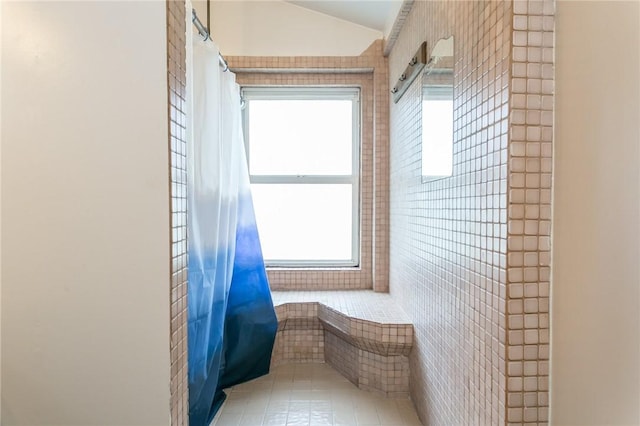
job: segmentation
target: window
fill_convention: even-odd
[[[358,88],[290,87],[286,88],[243,88],[243,96],[245,101],[244,126],[250,177],[255,210],[265,261],[268,266],[299,266],[316,267],[357,266],[359,262],[359,200],[360,92]]]
[[[444,177],[451,176],[453,172],[453,87],[432,85],[423,87],[422,114],[422,175],[428,177]]]
[[[423,183],[432,180],[452,176],[453,172],[454,115],[454,37],[452,36],[447,39],[440,39],[433,48],[429,62],[426,66],[423,74],[422,91],[422,171]]]

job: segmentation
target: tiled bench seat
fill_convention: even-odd
[[[327,362],[360,388],[378,391],[390,396],[408,395],[409,366],[407,357],[413,344],[413,326],[406,315],[395,303],[388,294],[377,293],[367,290],[349,291],[276,291],[272,293],[278,319],[278,331],[272,359],[274,364],[286,362]]]

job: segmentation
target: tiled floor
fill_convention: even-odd
[[[217,426],[385,426],[412,426],[421,424],[409,399],[388,399],[376,394],[360,390],[327,364],[288,364],[273,368],[269,375],[235,387],[227,392],[228,397],[213,424]]]

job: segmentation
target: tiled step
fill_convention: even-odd
[[[413,326],[406,315],[395,303],[390,295],[364,290],[351,291],[277,291],[272,293],[279,324],[273,362],[277,364],[284,362],[320,362],[325,361],[333,366],[355,384],[363,388],[380,391],[386,394],[402,394],[408,392],[408,355],[413,344]]]

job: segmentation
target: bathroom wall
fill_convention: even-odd
[[[422,41],[427,40],[429,51],[439,39],[454,35],[455,72],[454,177],[424,183],[421,179],[420,116],[421,90],[420,79],[412,85],[397,104],[391,103],[390,212],[390,288],[392,297],[404,308],[414,322],[415,342],[410,358],[412,399],[424,424],[504,424],[506,420],[506,324],[507,184],[509,91],[512,2],[469,1],[465,2],[416,2],[390,55],[390,77],[393,85]]]
[[[551,202],[553,141],[555,1],[519,0],[513,2],[513,31],[512,35],[510,96],[507,230],[507,358],[507,424],[532,424],[549,422],[549,364],[550,320],[549,316],[551,255]]]
[[[640,271],[637,263],[640,258],[640,82],[640,4],[636,2],[561,2],[557,2],[557,89],[554,179],[554,196],[552,328],[551,419],[553,424],[610,425],[640,425]]]
[[[160,425],[169,423],[169,317],[169,159],[168,155],[166,9],[165,2],[2,2],[2,331],[2,424],[7,425]]]
[[[225,56],[356,56],[368,48],[371,43],[383,36],[382,32],[371,29],[282,1],[215,1],[211,0],[211,31],[214,40]],[[193,1],[201,21],[206,24],[206,3],[202,0]]]
[[[187,121],[185,104],[186,88],[186,49],[187,29],[194,26],[190,24],[187,26],[185,1],[166,1],[167,13],[167,54],[168,72],[167,79],[168,91],[169,143],[171,174],[170,194],[171,198],[171,241],[170,334],[171,382],[170,386],[171,400],[171,426],[188,425],[188,411],[187,320],[187,229],[186,148],[187,134],[186,127]]]
[[[412,373],[411,392],[424,424],[513,424],[546,422],[548,414],[549,290],[552,114],[553,98],[553,1],[484,1],[436,2],[416,2],[390,55],[390,76],[392,86],[421,42],[427,40],[429,51],[440,38],[455,35],[455,99],[454,176],[425,183],[421,180],[421,130],[420,113],[421,85],[414,83],[397,104],[391,104],[391,175],[390,282],[391,293],[413,319],[416,332],[415,346],[410,358]]]
[[[2,242],[2,174],[0,170],[0,424],[2,421],[2,392],[1,388],[2,378],[2,371],[1,367],[2,363],[2,335],[1,331],[2,329],[1,325],[2,311],[1,309],[2,303]],[[2,128],[2,104],[1,100],[2,96],[2,87],[1,83],[2,79],[2,56],[0,53],[0,133]],[[0,1],[0,46],[2,41],[2,21],[3,23],[2,14],[3,4]],[[0,166],[2,163],[2,156],[1,154],[2,150],[1,137],[0,138]]]

